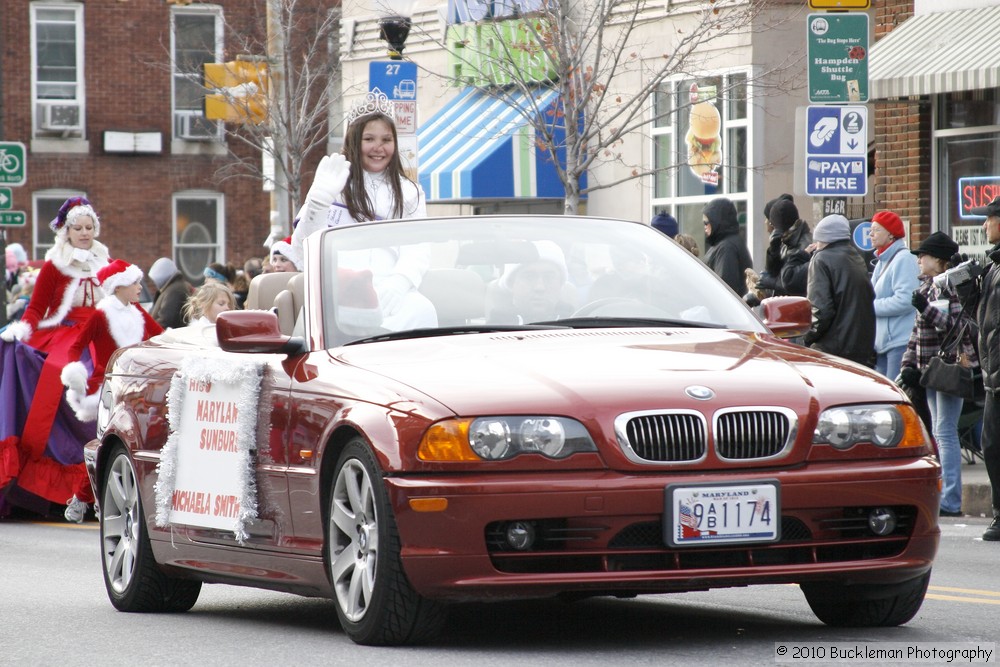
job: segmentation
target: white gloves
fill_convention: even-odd
[[[343,190],[350,175],[350,164],[343,154],[336,154],[323,157],[319,164],[312,184],[305,200],[321,204],[324,208],[328,208],[338,194]]]
[[[296,216],[299,222],[295,232],[299,239],[303,239],[313,232],[326,226],[326,220],[329,209],[334,200],[342,191],[350,175],[350,164],[341,153],[328,156],[324,156],[318,166],[314,179],[303,204]]]
[[[377,281],[375,288],[378,296],[380,307],[384,315],[390,315],[394,314],[401,304],[405,295],[413,289],[413,285],[408,278],[400,274],[393,274]]]
[[[32,332],[32,326],[23,320],[19,320],[9,324],[0,334],[0,339],[6,342],[12,342],[16,340],[26,342]]]

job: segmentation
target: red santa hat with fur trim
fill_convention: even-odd
[[[97,276],[105,293],[109,295],[113,294],[116,288],[122,286],[129,286],[134,284],[143,278],[143,271],[136,266],[128,263],[118,258],[102,268],[97,272]]]
[[[278,254],[291,261],[297,271],[302,271],[303,259],[301,249],[297,249],[292,243],[292,238],[290,236],[273,243],[270,249],[270,253],[271,257]]]

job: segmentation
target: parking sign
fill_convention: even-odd
[[[867,192],[867,106],[810,106],[807,111],[806,164],[806,193],[811,196],[864,196]]]

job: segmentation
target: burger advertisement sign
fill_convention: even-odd
[[[695,82],[690,89],[690,105],[688,117],[688,129],[685,139],[687,150],[687,162],[692,173],[704,183],[710,185],[719,186],[719,169],[722,159],[721,115],[717,106],[716,86],[699,86]]]

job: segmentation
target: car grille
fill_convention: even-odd
[[[694,413],[667,413],[639,416],[629,419],[626,427],[627,443],[636,456],[645,461],[664,462],[673,462],[696,461],[704,457],[706,449],[706,431],[703,417]]]
[[[695,462],[705,457],[708,446],[705,417],[695,411],[676,411],[651,413],[631,413],[617,418],[616,427],[623,450],[631,460],[642,463]],[[795,440],[795,414],[781,409],[755,410],[736,409],[721,411],[715,415],[714,442],[715,450],[720,458],[728,460],[745,460],[764,459],[780,455]]]
[[[715,433],[716,441],[716,449],[722,458],[737,460],[768,458],[781,453],[790,441],[791,421],[787,415],[776,411],[736,411],[722,413],[717,417]]]
[[[899,522],[894,532],[886,536],[876,536],[866,529],[866,518],[872,507],[862,507],[804,511],[799,516],[782,515],[780,541],[771,544],[717,545],[671,548],[664,544],[662,521],[641,521],[616,526],[600,523],[550,519],[535,522],[539,538],[534,549],[518,552],[505,545],[501,523],[491,524],[486,530],[487,548],[492,562],[499,571],[513,573],[555,573],[660,570],[691,570],[781,566],[875,560],[894,557],[905,550],[916,521],[916,508],[909,506],[893,506]]]

